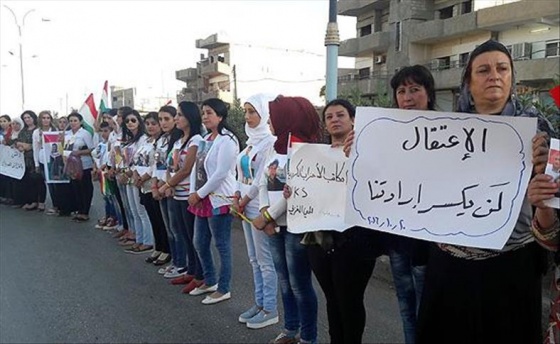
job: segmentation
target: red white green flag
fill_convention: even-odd
[[[93,135],[94,133],[94,124],[98,116],[98,112],[95,106],[94,97],[93,99],[93,94],[90,94],[82,106],[79,111],[83,118],[83,122],[82,124],[85,129]]]
[[[107,79],[104,83],[103,91],[102,92],[101,99],[99,107],[99,113],[102,114],[106,112],[110,107],[108,100],[108,83]]]

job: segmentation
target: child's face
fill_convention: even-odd
[[[109,128],[105,128],[101,129],[101,136],[104,140],[108,140],[110,133],[111,132]]]
[[[553,158],[552,165],[555,170],[560,170],[560,154],[558,154]]]

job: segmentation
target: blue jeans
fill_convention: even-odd
[[[270,237],[270,245],[273,259],[279,281],[284,309],[284,326],[287,331],[296,334],[300,329],[300,335],[301,339],[315,343],[317,338],[317,298],[312,284],[311,269],[307,254],[306,247],[300,243],[303,236],[302,234],[294,234],[287,232],[286,227],[281,227],[280,232]]]
[[[403,324],[403,328],[405,337],[405,343],[410,344],[415,343],[417,318],[424,282],[426,266],[413,266],[411,262],[411,257],[407,252],[399,250],[389,250],[391,269],[398,299],[400,312]]]
[[[118,184],[118,187],[123,205],[124,211],[123,217],[126,217],[127,222],[128,226],[128,230],[134,231],[134,228],[135,224],[134,219],[130,205],[128,201],[126,185],[120,184]]]
[[[165,226],[167,234],[170,252],[172,262],[173,266],[177,266],[179,260],[176,247],[177,243],[177,238],[174,233],[171,229],[171,220],[172,212],[170,206],[172,198],[162,198],[159,202],[160,208]]]
[[[228,214],[222,215],[214,215],[210,217],[195,217],[195,223],[194,244],[202,265],[205,283],[207,286],[212,286],[218,283],[218,292],[224,294],[230,291],[230,286],[232,271],[231,227],[232,219],[232,215]],[[212,236],[214,239],[216,248],[220,258],[220,266],[219,279],[217,282],[214,263],[211,248]]]
[[[262,307],[268,312],[277,312],[277,276],[272,256],[269,236],[263,232],[253,229],[252,225],[243,220],[242,224],[246,242],[249,261],[252,267],[255,290],[255,304]]]
[[[136,239],[136,243],[145,245],[150,246],[154,246],[154,240],[152,227],[146,210],[144,206],[140,202],[140,192],[139,188],[133,185],[126,185],[128,203],[130,207],[132,215],[134,219],[134,228]]]
[[[187,267],[187,273],[190,275],[194,275],[197,280],[202,280],[203,278],[202,268],[193,243],[194,235],[194,226],[195,216],[187,210],[188,205],[188,201],[181,201],[170,198],[167,204],[169,213],[171,230],[175,237],[176,267]]]

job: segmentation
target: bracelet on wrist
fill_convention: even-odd
[[[550,241],[556,238],[560,230],[560,226],[558,217],[557,216],[552,226],[546,230],[541,228],[539,223],[536,217],[532,221],[532,225],[531,227],[533,234],[538,240],[543,241]]]
[[[268,221],[266,222],[272,222],[273,220],[273,219],[268,211],[269,210],[265,210],[263,213],[264,218]]]

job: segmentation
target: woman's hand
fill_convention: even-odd
[[[291,196],[292,192],[291,187],[286,184],[285,183],[283,190],[283,196],[285,199],[289,199]]]
[[[539,133],[535,135],[532,141],[532,152],[533,174],[540,174],[544,173],[547,164],[549,147],[548,146],[548,135],[545,133]]]
[[[267,224],[267,221],[263,215],[262,214],[253,219],[252,224],[256,230],[264,230]]]
[[[175,192],[176,191],[172,188],[167,188],[164,194],[165,199],[166,198],[173,197]]]
[[[355,133],[353,129],[347,136],[344,142],[343,148],[344,154],[345,152],[346,157],[349,157],[351,152],[351,146],[353,145],[354,141],[354,137]]]
[[[202,200],[199,195],[195,192],[190,195],[189,194],[188,202],[190,206],[195,206],[200,203],[201,199]]]
[[[544,174],[538,174],[533,177],[529,184],[527,194],[528,198],[532,205],[542,209],[548,208],[544,203],[544,201],[551,199],[559,190],[560,185],[552,180],[551,176]]]

